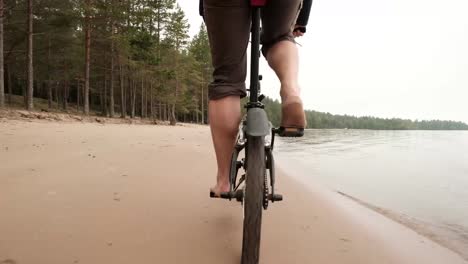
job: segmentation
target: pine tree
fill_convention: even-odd
[[[201,123],[204,124],[206,115],[205,110],[205,100],[207,103],[207,90],[206,88],[211,79],[211,74],[212,69],[211,62],[211,56],[209,43],[208,36],[205,25],[201,23],[200,29],[196,36],[193,39],[190,45],[190,53],[195,59],[197,64],[195,66],[200,73],[201,77],[200,84],[201,119]]]
[[[173,64],[173,78],[175,81],[175,87],[173,96],[172,100],[171,109],[170,121],[171,125],[175,125],[177,121],[176,116],[176,110],[178,97],[178,93],[180,88],[180,77],[179,62],[180,56],[179,51],[184,48],[187,44],[188,40],[188,31],[189,25],[184,13],[179,6],[177,6],[175,12],[171,14],[170,21],[167,30],[167,38],[168,42],[173,48],[174,59]]]
[[[85,72],[84,77],[85,75],[84,96],[84,114],[89,116],[89,108],[90,86],[90,71],[91,49],[91,8],[92,8],[91,4],[91,0],[85,0],[85,19],[84,23],[85,37]]]

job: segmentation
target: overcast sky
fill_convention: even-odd
[[[390,1],[378,0],[314,0],[308,33],[297,41],[301,44],[300,51],[301,66],[300,81],[304,101],[307,109],[337,114],[364,115],[418,119],[435,119],[454,120],[468,122],[468,0],[394,0]],[[198,15],[198,0],[178,0],[191,25],[190,32],[192,36],[197,32],[202,20]],[[265,94],[274,98],[279,98],[279,83],[272,71],[268,69],[266,62],[262,62],[261,72],[264,76],[262,87]]]

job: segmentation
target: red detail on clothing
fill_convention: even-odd
[[[258,7],[265,6],[267,1],[268,0],[250,0],[251,4],[251,6]]]

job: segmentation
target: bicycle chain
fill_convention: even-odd
[[[269,192],[268,183],[268,179],[266,169],[264,175],[264,191],[263,204],[263,208],[266,210],[268,207],[268,202],[269,204],[268,197]]]

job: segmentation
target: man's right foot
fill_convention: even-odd
[[[306,122],[305,113],[303,107],[302,101],[300,97],[294,96],[296,97],[290,97],[283,101],[282,106],[282,117],[281,124],[280,128],[276,131],[279,136],[286,137],[302,137],[304,134],[304,129],[306,126]]]

